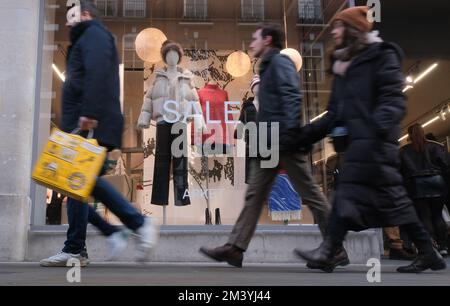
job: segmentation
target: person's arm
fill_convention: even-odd
[[[111,59],[116,51],[115,47],[111,43],[110,38],[97,27],[91,26],[82,37],[83,41],[81,44],[83,65],[85,70],[85,75],[83,88],[82,107],[80,117],[84,117],[98,120],[105,105],[109,100],[108,92],[115,89],[108,88],[111,82],[104,81],[112,77],[109,73],[115,73],[119,74],[119,71],[112,71],[111,66],[112,64]]]
[[[376,81],[376,92],[377,90],[376,106],[373,115],[373,120],[378,136],[385,137],[393,127],[397,126],[402,120],[406,113],[406,106],[405,97],[403,92],[404,84],[404,77],[401,68],[401,62],[398,54],[393,49],[386,49],[382,59],[377,66]]]
[[[405,147],[401,147],[399,153],[399,169],[401,174],[405,179],[406,177],[406,171],[405,154]]]
[[[447,178],[450,179],[450,162],[448,159],[448,153],[443,146],[436,144],[437,145],[433,145],[433,149],[432,154],[436,163],[441,169],[442,174]]]
[[[297,146],[302,147],[307,147],[321,140],[327,136],[331,131],[335,124],[337,116],[337,101],[335,95],[335,83],[333,83],[332,90],[327,109],[327,113],[320,118],[313,122],[305,125],[301,130],[297,144]]]
[[[150,127],[150,125],[152,114],[153,109],[152,104],[152,98],[151,100],[152,92],[153,88],[150,88],[144,97],[144,100],[141,111],[138,121],[138,128],[142,129],[146,129]]]
[[[301,108],[302,96],[299,89],[300,83],[299,75],[296,70],[294,64],[290,59],[283,55],[275,56],[274,66],[275,64],[275,72],[273,77],[276,81],[279,91],[279,103],[280,103],[284,114],[282,125],[284,126],[280,133],[280,143],[287,144],[294,143],[296,138],[300,130],[301,122]],[[273,101],[274,104],[277,101]]]

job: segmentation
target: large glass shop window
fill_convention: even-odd
[[[245,145],[242,139],[235,139],[234,130],[244,108],[253,103],[259,86],[251,87],[253,76],[259,72],[259,63],[248,48],[258,23],[262,21],[280,23],[287,31],[286,47],[294,49],[303,56],[292,57],[300,69],[301,87],[304,93],[302,114],[306,122],[319,115],[325,110],[328,99],[329,82],[326,72],[326,51],[330,38],[325,25],[336,10],[345,5],[345,1],[260,0],[256,1],[174,0],[157,1],[143,0],[96,0],[99,18],[115,38],[120,60],[121,100],[125,124],[122,150],[110,152],[108,159],[116,166],[104,177],[112,184],[137,208],[145,215],[158,216],[166,225],[234,224],[243,206],[248,170],[245,154],[238,154],[239,143]],[[66,27],[68,7],[78,4],[76,0],[46,0],[42,69],[41,129],[48,131],[61,123],[61,92],[66,76],[66,59],[70,43],[70,33]],[[280,169],[278,177],[264,206],[260,224],[290,224],[313,223],[310,213],[290,183],[288,176]],[[195,124],[188,123],[181,135],[188,142],[186,158],[175,157],[170,148],[177,135],[171,133],[171,124],[154,116],[159,106],[157,100],[166,97],[180,101],[195,101],[203,114],[203,119],[208,122],[205,134],[194,137]],[[35,201],[35,211],[44,211],[46,224],[67,224],[64,196],[48,190],[47,200]],[[313,170],[325,193],[329,189],[327,160],[334,155],[324,141],[311,153]],[[180,44],[183,50],[183,56],[175,68],[161,57],[161,45],[167,39]],[[91,203],[105,218],[114,223],[119,221],[93,198]],[[207,142],[215,151],[203,152],[199,148]],[[148,119],[141,112],[147,106],[153,117]],[[39,142],[44,143],[47,136],[43,133]],[[48,110],[44,110],[42,105],[48,105]]]

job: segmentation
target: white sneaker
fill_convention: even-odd
[[[128,242],[129,234],[130,236],[130,231],[126,229],[115,232],[115,233],[106,238],[108,246],[109,252],[109,254],[107,258],[108,261],[117,260],[117,259],[122,253],[126,248]]]
[[[139,238],[137,249],[137,254],[138,252],[137,259],[139,261],[146,261],[150,254],[157,244],[159,235],[159,224],[158,219],[154,218],[146,217],[144,223],[136,232]]]
[[[67,264],[70,259],[76,259],[80,262],[80,266],[83,267],[87,266],[89,264],[89,260],[86,256],[79,254],[73,254],[62,252],[60,252],[60,253],[40,261],[40,265],[43,267],[67,267]]]

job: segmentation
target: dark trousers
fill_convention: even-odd
[[[418,218],[415,220],[411,220],[411,223],[406,224],[400,226],[400,230],[405,231],[417,247],[419,254],[429,254],[433,252],[433,247],[430,235],[428,233],[420,222]],[[340,218],[337,213],[337,205],[333,205],[332,212],[330,218],[327,232],[333,244],[341,246],[343,242],[348,231],[348,227],[345,221]]]
[[[245,183],[248,184],[250,183],[250,178],[251,164],[254,162],[252,161],[257,161],[258,159],[254,157],[250,157],[247,155],[246,154],[245,161]]]
[[[69,198],[67,204],[67,210],[69,226],[67,233],[67,238],[63,252],[74,254],[78,254],[82,252],[86,249],[86,234],[88,221],[101,231],[103,235],[108,236],[119,230],[118,228],[108,223],[90,206],[84,203]],[[125,226],[134,231],[143,225],[144,221],[144,217],[117,191],[108,183],[104,179],[98,178],[92,194],[95,198],[102,202],[108,209],[118,217]]]
[[[171,150],[174,140],[180,137],[184,137],[185,143],[186,145],[187,137],[181,130],[174,134],[171,133],[171,129],[174,124],[163,122],[157,123],[156,140],[155,163],[154,171],[151,203],[157,205],[165,206],[169,204],[170,169],[172,164],[175,204],[177,206],[183,206],[190,205],[190,200],[189,196],[186,192],[188,189],[188,161],[187,157],[174,157]],[[180,145],[179,150],[185,149]]]
[[[426,229],[429,233],[435,240],[440,247],[447,247],[447,226],[443,218],[442,213],[444,206],[445,202],[445,198],[426,198],[422,199],[415,199],[413,202],[418,215],[420,220]]]

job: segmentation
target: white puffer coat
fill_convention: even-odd
[[[166,107],[173,111],[175,111],[181,115],[179,121],[183,121],[185,118],[184,114],[189,102],[195,102],[196,112],[202,116],[203,118],[201,106],[197,92],[192,83],[193,75],[190,71],[179,68],[176,77],[171,79],[170,78],[167,72],[167,68],[156,71],[156,78],[152,87],[149,89],[144,98],[141,114],[138,121],[138,128],[149,128],[151,119],[157,122],[164,121],[164,115],[170,119],[174,119],[175,115],[171,112],[167,112],[164,108],[165,103],[169,101],[177,102],[177,106],[173,103],[168,104]],[[194,110],[190,109],[190,114],[194,114]]]

